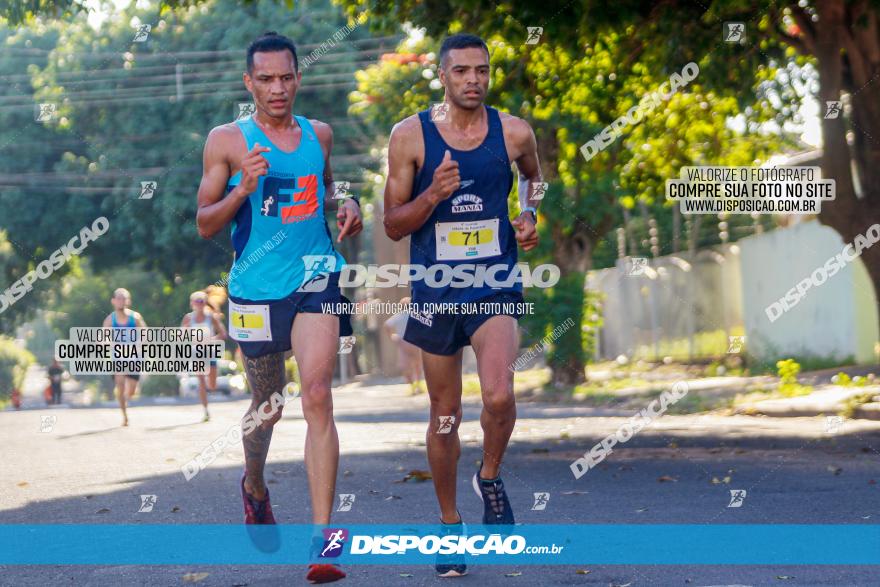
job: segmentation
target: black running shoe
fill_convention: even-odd
[[[472,479],[474,490],[483,502],[484,511],[482,520],[483,524],[513,525],[515,523],[513,513],[502,481],[500,477],[488,480],[479,477],[482,463]]]
[[[451,578],[464,576],[467,572],[464,555],[456,554],[446,555],[436,554],[435,570],[440,578]],[[454,524],[446,524],[441,522],[441,536],[456,535],[462,536],[466,534],[464,525],[459,515],[459,522]]]

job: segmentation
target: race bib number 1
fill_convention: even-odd
[[[251,342],[272,340],[269,309],[269,305],[244,305],[236,303],[230,300],[230,307],[229,330],[232,340]]]
[[[499,218],[466,222],[436,223],[435,228],[435,235],[437,254],[437,260],[461,260],[476,259],[500,255],[499,236]]]

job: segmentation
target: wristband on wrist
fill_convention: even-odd
[[[537,223],[538,217],[536,208],[534,207],[529,206],[529,207],[522,208],[521,213],[530,212],[532,213],[535,223]]]

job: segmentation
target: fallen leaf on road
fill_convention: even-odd
[[[412,470],[402,479],[396,483],[403,483],[411,481],[416,482],[422,482],[433,479],[429,471],[421,470]]]
[[[385,501],[389,501],[397,499],[402,499],[402,497],[398,496],[392,494],[385,498],[384,499]]]
[[[638,513],[642,513],[649,510],[648,509],[647,507],[643,507],[645,508],[640,508],[635,511]]]
[[[560,439],[570,439],[571,437],[569,433],[568,432],[564,432],[560,434]]]
[[[571,491],[566,491],[562,492],[562,495],[583,495],[588,494],[588,491],[573,490]]]
[[[27,482],[20,482],[16,485],[19,487],[25,487],[29,485],[29,483]]]
[[[678,444],[674,441],[667,444],[668,448],[672,448],[673,449],[678,448]]]
[[[782,575],[778,576],[775,578],[782,580],[789,580],[795,578],[794,576]]]
[[[95,512],[97,514],[101,514],[110,512],[111,510],[107,508],[102,508]]]
[[[721,479],[717,478],[718,477],[713,477],[711,481],[712,484],[728,484],[732,481],[730,476],[726,476]]]
[[[209,573],[186,573],[183,577],[183,581],[188,582],[195,583],[203,580],[209,576]]]
[[[352,476],[353,474],[350,470],[346,470],[345,472],[344,470],[343,476],[346,477]]]
[[[671,476],[667,475],[663,475],[656,480],[659,482],[677,482],[677,479]]]
[[[591,573],[591,570],[579,569],[577,571],[576,569],[576,574],[583,575],[585,575]]]
[[[166,461],[164,462],[174,462],[177,460],[173,458],[166,458]]]
[[[181,508],[177,506],[174,506],[171,510],[172,513],[176,513],[182,510],[181,509]]]
[[[520,572],[513,572],[509,573],[506,573],[505,576],[508,577],[517,577],[522,575],[522,573]]]
[[[827,468],[827,470],[835,475],[839,475],[842,471],[842,468],[830,465]]]

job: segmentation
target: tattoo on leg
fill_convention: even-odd
[[[269,400],[272,394],[283,390],[286,378],[284,362],[284,353],[277,353],[257,358],[245,358],[245,367],[252,393],[252,401],[248,413],[255,411],[265,402]],[[251,433],[243,436],[243,443],[245,455],[248,485],[262,493],[264,487],[263,471],[271,440],[274,423],[266,422],[256,427]]]

